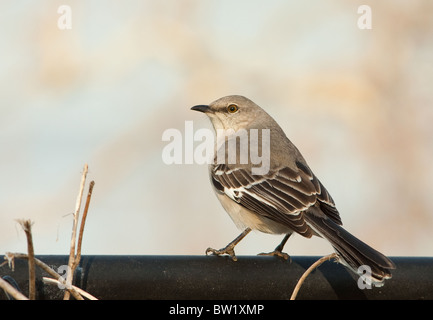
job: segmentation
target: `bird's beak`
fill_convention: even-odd
[[[211,112],[211,110],[209,106],[207,105],[196,105],[191,108],[191,110],[197,111],[205,113]]]

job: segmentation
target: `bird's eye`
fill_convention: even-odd
[[[230,113],[236,113],[238,110],[239,109],[237,105],[233,104],[231,104],[227,107],[227,111]]]

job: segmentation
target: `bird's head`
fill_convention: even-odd
[[[231,129],[237,131],[240,129],[246,129],[255,128],[259,129],[263,126],[266,126],[267,120],[270,116],[261,108],[252,101],[245,97],[238,95],[231,95],[219,99],[207,105],[198,105],[191,108],[193,110],[205,113],[210,119],[215,130],[222,129],[227,130]],[[257,119],[261,119],[260,123],[257,122]]]

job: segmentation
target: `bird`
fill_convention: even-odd
[[[307,238],[318,236],[327,240],[332,246],[337,256],[336,260],[358,274],[360,266],[368,266],[371,272],[367,280],[377,287],[383,285],[384,280],[392,278],[391,270],[396,268],[391,260],[344,229],[340,214],[332,197],[310,168],[298,148],[289,140],[281,127],[267,112],[251,100],[241,95],[230,95],[218,99],[210,103],[193,106],[191,110],[201,112],[208,116],[217,135],[213,159],[209,164],[209,174],[212,187],[222,206],[242,233],[222,249],[207,248],[206,254],[229,255],[235,262],[237,259],[234,248],[251,230],[257,230],[264,233],[284,235],[283,239],[273,252],[260,254],[281,257],[287,260],[290,256],[282,251],[291,235],[295,233]],[[247,134],[250,141],[255,130],[263,138],[267,136],[257,148],[263,159],[267,156],[267,168],[260,173],[254,172],[258,165],[250,161],[240,161],[239,153],[243,150],[240,146],[241,131]],[[236,158],[229,158],[229,141],[240,141],[235,145]],[[217,154],[222,156],[217,159]]]

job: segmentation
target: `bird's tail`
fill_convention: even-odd
[[[311,227],[321,236],[329,241],[336,251],[339,257],[339,262],[347,266],[355,272],[363,276],[365,281],[377,286],[383,285],[383,281],[392,277],[390,270],[396,268],[392,261],[382,254],[366,244],[348,232],[343,228],[327,217],[317,215],[312,212],[306,214],[305,218]]]

